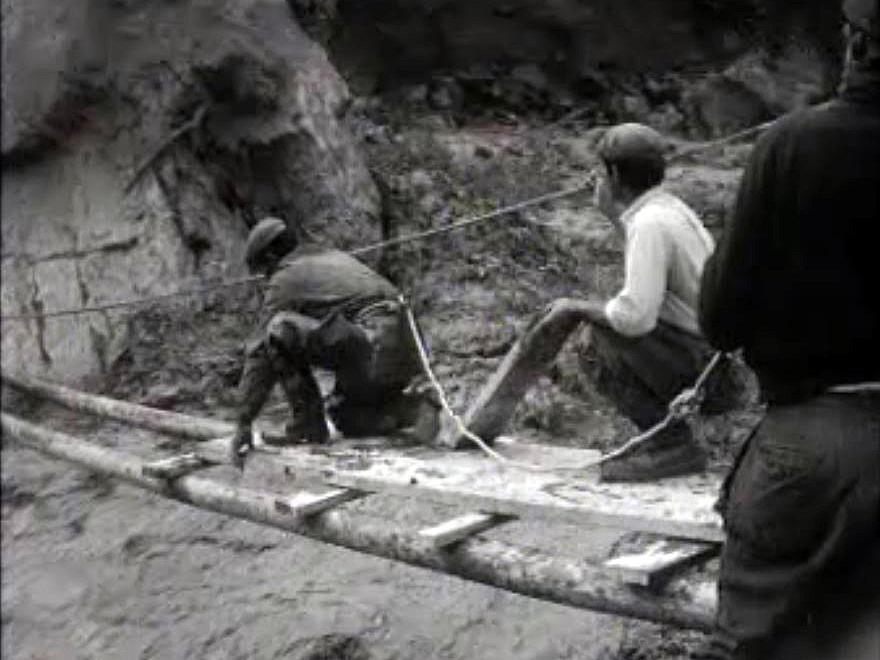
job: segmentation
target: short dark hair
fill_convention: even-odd
[[[288,226],[287,230],[272,240],[266,248],[266,254],[271,253],[278,257],[282,257],[296,248],[299,243],[298,239],[293,230]]]
[[[606,169],[610,174],[611,166],[617,167],[619,179],[621,183],[636,192],[640,193],[660,184],[665,176],[666,163],[661,154],[647,154],[645,155],[635,155],[613,160],[603,159]]]

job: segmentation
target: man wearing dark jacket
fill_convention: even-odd
[[[252,444],[252,423],[262,409],[274,385],[280,382],[294,417],[286,428],[287,443],[324,443],[329,437],[323,399],[312,371],[313,365],[333,371],[336,383],[328,414],[342,433],[349,436],[383,435],[414,424],[423,402],[421,396],[404,392],[422,372],[417,350],[397,289],[387,280],[350,255],[338,250],[298,243],[280,218],[266,218],[254,227],[248,239],[246,258],[250,270],[268,276],[260,326],[246,347],[245,365],[239,388],[241,401],[233,449],[235,453]],[[432,426],[424,431],[427,441],[437,429]]]
[[[710,342],[721,350],[743,349],[747,361],[757,374],[768,407],[765,419],[748,441],[726,483],[719,503],[728,537],[722,554],[717,631],[704,658],[832,658],[849,625],[875,613],[880,586],[880,317],[880,275],[877,270],[880,199],[880,31],[877,0],[849,0],[844,3],[847,46],[845,71],[839,99],[779,120],[757,144],[745,172],[731,222],[702,275],[699,323]]]

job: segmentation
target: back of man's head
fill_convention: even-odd
[[[858,67],[876,69],[880,68],[880,0],[844,0],[842,10],[848,29],[847,37],[848,41],[847,46],[854,65]]]
[[[664,138],[655,130],[642,124],[634,123],[625,123],[610,128],[602,137],[598,146],[598,154],[608,168],[612,167],[616,168],[621,183],[636,193],[640,193],[662,182],[665,175]]]
[[[844,0],[842,8],[846,20],[854,27],[863,31],[875,39],[880,38],[880,0]]]
[[[269,216],[263,219],[251,229],[246,244],[245,259],[249,269],[255,272],[262,272],[273,268],[277,261],[296,246],[296,242],[286,223],[281,219]]]

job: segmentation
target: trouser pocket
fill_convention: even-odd
[[[722,506],[727,534],[743,544],[757,557],[768,559],[794,559],[808,556],[824,535],[837,507],[841,490],[835,482],[831,449],[810,433],[802,433],[794,418],[781,418],[768,411],[768,415],[748,442],[737,467],[730,477]]]

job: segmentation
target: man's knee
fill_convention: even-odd
[[[291,364],[299,364],[307,360],[306,353],[306,348],[310,326],[317,324],[313,320],[298,314],[286,313],[281,313],[272,318],[266,329],[266,349],[275,364],[279,366]]]

